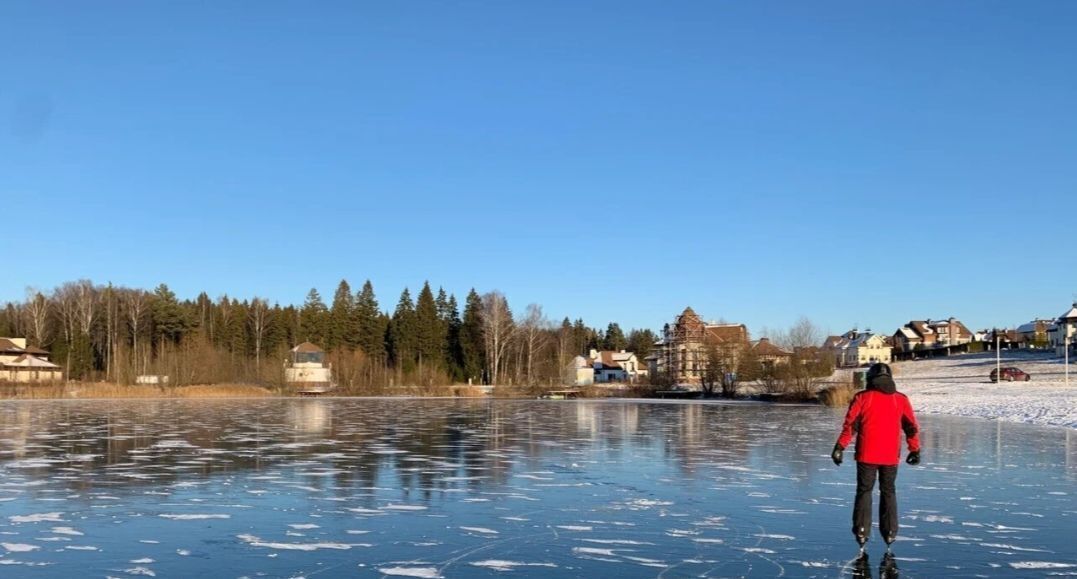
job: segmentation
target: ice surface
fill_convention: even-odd
[[[302,399],[254,401],[0,402],[0,564],[40,577],[142,576],[579,577],[835,577],[852,574],[848,563],[857,551],[848,527],[854,483],[853,464],[835,467],[828,458],[843,412],[819,407],[685,402]],[[902,577],[985,576],[1035,577],[1077,573],[1077,557],[1070,537],[1077,536],[1077,431],[927,414],[923,416],[924,465],[899,469],[898,486],[902,530],[895,548]],[[868,547],[876,564],[884,548],[876,533]]]

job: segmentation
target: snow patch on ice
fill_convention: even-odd
[[[51,513],[42,513],[26,515],[19,515],[7,517],[13,523],[26,523],[49,522],[63,522],[62,513],[58,512],[53,512]]]
[[[228,514],[160,514],[159,517],[172,520],[195,520],[218,519],[228,519],[232,516]]]
[[[481,527],[477,527],[461,526],[460,529],[466,531],[474,533],[489,535],[495,535],[500,533],[495,530]]]
[[[1022,561],[1020,562],[1010,562],[1009,565],[1015,569],[1065,569],[1077,567],[1077,564],[1055,562],[1037,561]]]
[[[377,568],[377,571],[385,575],[393,576],[410,577],[424,579],[439,579],[442,577],[436,567],[407,567],[398,566],[394,567],[383,567]]]
[[[529,563],[513,561],[491,559],[469,563],[473,566],[490,569],[498,571],[511,571],[518,567],[543,567],[556,568],[557,565],[550,563]]]
[[[17,543],[0,543],[0,547],[2,547],[9,552],[28,552],[38,550],[41,548],[36,545]]]

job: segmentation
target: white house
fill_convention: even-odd
[[[592,349],[588,357],[580,356],[575,357],[569,366],[567,374],[567,381],[573,385],[580,386],[602,383],[621,383],[634,382],[643,376],[647,375],[647,367],[641,363],[633,352],[622,351],[599,351]]]
[[[1052,346],[1059,357],[1064,356],[1066,347],[1071,347],[1077,340],[1077,302],[1070,309],[1059,317],[1053,328],[1049,333],[1049,338]]]
[[[63,375],[61,368],[48,360],[48,352],[39,348],[28,346],[25,338],[0,338],[0,381],[22,383],[43,382],[62,381]]]
[[[824,344],[824,348],[833,355],[837,366],[844,367],[857,367],[879,362],[889,363],[892,359],[892,348],[882,336],[868,332],[859,332],[854,330],[842,335],[829,337]]]
[[[864,332],[855,337],[846,351],[846,366],[862,366],[878,362],[889,363],[892,359],[892,349],[881,335]]]
[[[595,381],[595,373],[592,361],[586,357],[582,356],[575,356],[569,365],[566,371],[565,382],[573,386],[586,386],[593,385]]]
[[[285,366],[285,382],[302,394],[319,394],[327,392],[335,387],[332,375],[331,365],[325,362],[325,352],[310,342],[303,342],[290,350],[290,357]]]

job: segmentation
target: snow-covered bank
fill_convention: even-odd
[[[1077,428],[1077,367],[1071,367],[1070,386],[1066,387],[1064,381],[1064,366],[1062,360],[1040,353],[1016,351],[1002,351],[1002,366],[1017,366],[1032,375],[1030,382],[1006,382],[992,384],[988,377],[995,364],[995,353],[974,354],[934,359],[893,363],[893,367],[899,390],[909,395],[917,412],[977,417],[1043,425]]]

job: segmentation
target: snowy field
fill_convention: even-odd
[[[1002,366],[1015,366],[1032,375],[1032,381],[992,384],[987,377],[995,367],[995,353],[974,354],[935,359],[894,363],[893,367],[899,390],[909,395],[917,412],[968,416],[1034,424],[1077,428],[1077,367],[1071,366],[1070,386],[1066,387],[1064,381],[1064,366],[1061,359],[1038,353],[1014,351],[1002,351]]]
[[[851,463],[836,468],[828,458],[843,412],[818,406],[698,402],[276,399],[232,401],[0,401],[0,576],[23,577],[815,577],[852,577],[856,547],[849,529],[855,470]],[[901,468],[898,481],[902,531],[895,547],[900,577],[1020,577],[1077,576],[1077,504],[1077,431],[939,415],[924,415],[924,466]],[[878,565],[884,547],[873,536],[870,567]]]

